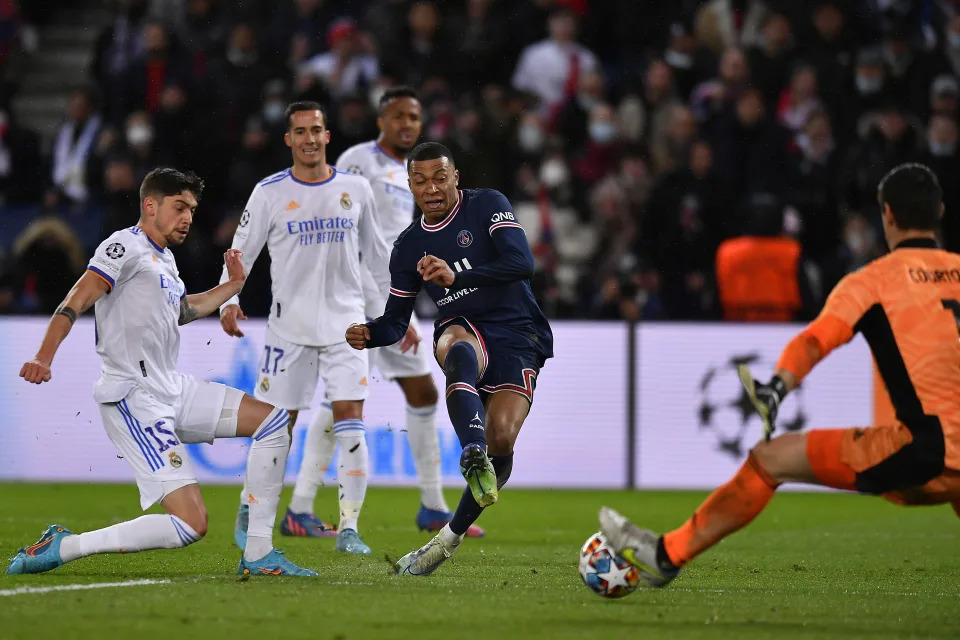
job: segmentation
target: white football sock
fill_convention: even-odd
[[[406,420],[407,434],[417,473],[421,494],[421,503],[429,509],[450,512],[442,493],[441,474],[441,464],[438,435],[436,425],[436,405],[424,407],[413,407],[408,405],[406,411]]]
[[[465,535],[459,535],[453,532],[448,524],[442,528],[438,534],[438,536],[448,551],[453,552],[459,547]]]
[[[272,550],[272,534],[283,481],[287,456],[290,444],[290,433],[288,428],[290,421],[289,413],[283,409],[274,409],[253,435],[253,440],[248,457],[246,479],[249,503],[249,521],[244,558],[250,562],[260,559]]]
[[[338,530],[351,529],[357,530],[358,518],[363,505],[368,479],[368,451],[365,437],[363,420],[359,419],[340,420],[334,424],[334,433],[340,447],[340,453],[338,471],[340,518]]]
[[[176,516],[165,514],[147,514],[130,521],[123,522],[100,529],[66,537],[61,541],[60,554],[63,562],[69,562],[78,558],[95,554],[112,553],[132,553],[152,549],[185,547],[201,538],[188,524]]]
[[[309,426],[305,440],[303,456],[289,509],[295,513],[313,513],[315,500],[318,489],[323,483],[323,478],[327,471],[337,442],[333,432],[333,415],[331,407],[328,403],[323,403],[314,416]]]

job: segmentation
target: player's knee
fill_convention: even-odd
[[[289,413],[283,409],[274,409],[268,416],[253,435],[254,446],[283,446],[288,445],[291,439],[292,421]]]
[[[464,340],[453,344],[449,349],[446,356],[444,370],[447,375],[455,373],[459,367],[472,365],[477,367],[477,358],[476,353],[472,345]]]
[[[208,514],[204,506],[200,506],[178,516],[181,520],[189,526],[198,539],[202,538],[206,535],[208,528]]]

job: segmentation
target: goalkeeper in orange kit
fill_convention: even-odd
[[[640,528],[607,506],[600,511],[601,530],[618,553],[637,567],[651,586],[665,586],[678,575],[683,565],[750,522],[765,508],[778,486],[786,482],[814,484],[879,496],[903,505],[951,504],[960,516],[960,267],[960,256],[938,249],[935,232],[943,212],[942,190],[931,169],[919,164],[903,164],[890,171],[879,184],[878,193],[885,236],[891,252],[843,278],[829,296],[819,316],[786,345],[770,382],[761,385],[743,368],[740,377],[765,425],[765,440],[756,445],[734,477],[712,493],[683,525],[662,535]],[[866,428],[826,429],[783,435],[770,439],[781,400],[828,354],[858,333],[868,342],[895,409],[896,423]]]

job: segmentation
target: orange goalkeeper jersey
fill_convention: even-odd
[[[943,447],[946,467],[960,470],[960,255],[938,249],[934,239],[904,240],[895,250],[842,279],[829,296],[819,316],[804,332],[816,340],[822,356],[850,339],[859,331],[867,341],[888,391],[898,420],[909,428],[916,444],[935,448]]]

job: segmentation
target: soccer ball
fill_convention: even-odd
[[[609,598],[619,598],[635,591],[641,581],[638,569],[616,554],[608,544],[602,533],[598,532],[590,536],[582,547],[579,557],[579,572],[584,584],[596,594]]]

